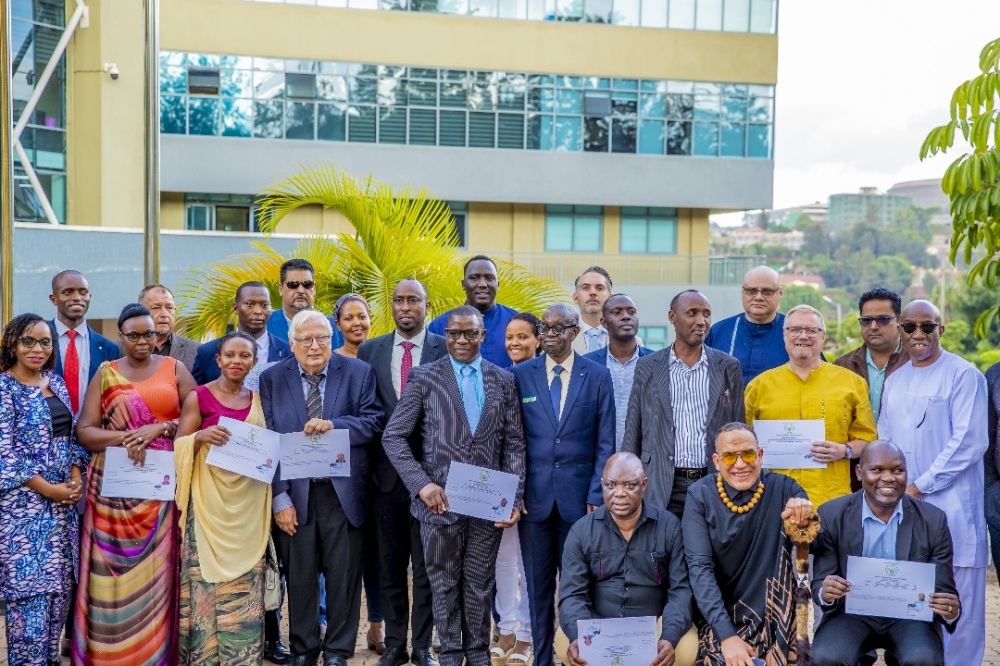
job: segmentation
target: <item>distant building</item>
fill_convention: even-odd
[[[781,225],[793,228],[800,215],[807,215],[813,223],[826,224],[828,205],[819,201],[811,204],[789,207],[787,208],[748,212],[744,214],[743,220],[745,225],[762,226],[769,228]]]
[[[927,180],[910,181],[894,184],[886,193],[890,195],[909,196],[913,201],[913,205],[920,208],[938,209],[937,213],[931,216],[930,223],[934,225],[945,226],[951,226],[950,201],[947,195],[943,192],[940,179],[925,179]]]
[[[817,290],[821,290],[825,288],[825,281],[820,275],[812,274],[779,274],[779,283],[783,286],[807,286]]]
[[[804,232],[794,230],[789,232],[775,233],[765,231],[757,227],[740,227],[729,231],[725,236],[731,250],[742,250],[753,245],[766,246],[779,246],[792,251],[799,251],[804,243]]]
[[[898,211],[913,205],[913,199],[909,196],[885,194],[872,187],[864,187],[856,194],[835,194],[830,196],[827,218],[827,228],[831,233],[846,229],[859,222],[866,222],[881,227],[889,226]]]

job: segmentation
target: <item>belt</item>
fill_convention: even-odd
[[[312,478],[309,480],[313,483],[321,483],[330,482],[332,478],[326,477],[328,478]]]
[[[675,477],[681,477],[694,480],[699,479],[707,475],[707,468],[675,468],[674,473]]]

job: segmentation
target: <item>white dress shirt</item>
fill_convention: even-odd
[[[85,320],[75,329],[78,334],[75,341],[75,345],[79,360],[79,405],[82,405],[90,379],[89,375],[90,363],[89,327]],[[61,362],[65,369],[65,361],[69,343],[69,337],[67,333],[70,329],[56,317],[55,324]]]
[[[257,352],[257,364],[263,363],[267,363],[269,358],[269,349],[270,339],[268,333],[266,331],[258,338],[256,338]]]
[[[401,394],[401,383],[402,375],[401,371],[404,349],[401,343],[407,340],[397,332],[394,333],[391,361],[391,372],[394,389],[398,399]],[[411,351],[412,359],[412,364],[411,369],[420,365],[422,353],[426,336],[426,328],[422,328],[421,331],[408,341],[414,345]]]
[[[571,352],[569,356],[562,362],[557,364],[552,357],[546,355],[545,359],[545,363],[547,378],[547,383],[550,388],[555,376],[554,367],[559,364],[565,370],[560,374],[561,382],[561,394],[559,412],[556,417],[560,419],[565,405],[571,378],[575,353]]]

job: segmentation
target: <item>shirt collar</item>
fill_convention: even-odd
[[[606,327],[601,325],[594,327],[591,326],[581,319],[580,319],[579,323],[581,335],[592,329],[598,330],[606,333],[607,331]]]
[[[878,372],[881,372],[887,369],[890,361],[887,361],[885,368],[878,368],[874,362],[869,349],[866,345],[864,347],[865,351],[865,355],[867,366],[874,369]],[[898,353],[901,348],[901,340],[897,345],[897,347],[893,353],[894,354]]]
[[[611,354],[610,347],[608,347],[608,355],[609,363],[612,359],[616,363],[620,365],[627,365],[633,361],[638,359],[640,354],[640,348],[637,343],[633,354],[627,361],[623,363],[621,362]],[[671,347],[671,356],[672,354],[672,345]]]
[[[681,364],[687,367],[687,364],[676,356],[673,343],[669,348],[669,359],[671,365],[677,364]],[[703,365],[707,365],[707,352],[705,346],[702,344],[702,351],[700,359],[691,368],[692,370]],[[635,353],[638,354],[638,346]]]
[[[412,338],[407,341],[413,343],[414,347],[418,349],[422,348],[426,337],[426,328],[422,328],[421,331]],[[393,346],[399,346],[403,342],[408,340],[400,335],[398,330],[394,333]]]
[[[462,368],[467,365],[473,368],[481,377],[482,373],[482,357],[480,353],[472,362],[467,364],[459,362],[454,357],[448,356],[454,369],[457,373],[461,373]]]
[[[317,374],[322,377],[325,377],[327,374],[329,366],[329,361],[327,365]],[[310,374],[299,364],[297,364],[298,368],[299,368],[300,376],[305,376]]]
[[[603,520],[607,517],[607,527],[617,529],[617,525],[614,519],[606,505],[601,505],[595,512],[595,520]],[[650,520],[656,521],[657,517],[654,512],[650,512],[644,500],[642,502],[640,516],[633,530],[633,534],[645,521]]]
[[[75,330],[81,338],[88,338],[89,327],[85,319],[76,329],[71,329],[56,317],[54,321],[55,321],[56,332],[59,337],[64,336],[68,330]]]
[[[874,514],[870,507],[866,496],[862,493],[862,523],[870,519],[876,521],[880,524],[889,525],[898,517],[897,525],[902,519],[903,514],[902,499],[898,502],[888,522],[884,523],[876,516]]]
[[[571,373],[573,368],[576,353],[571,351],[570,355],[565,360],[559,364],[564,368],[564,374]],[[545,364],[547,374],[552,374],[557,363],[550,356],[546,355],[545,358]]]

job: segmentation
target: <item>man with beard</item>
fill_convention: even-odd
[[[282,303],[281,309],[272,312],[267,323],[268,332],[288,343],[288,329],[291,321],[298,312],[313,309],[316,293],[315,271],[313,265],[305,259],[295,258],[285,261],[280,268],[280,276],[279,293]],[[343,345],[343,338],[334,318],[329,316],[333,333],[332,348],[337,349]]]
[[[173,331],[176,319],[176,306],[172,292],[162,284],[153,284],[143,288],[138,297],[137,302],[149,309],[153,318],[157,337],[153,343],[153,353],[174,358],[183,363],[189,370],[193,369],[199,344],[194,340],[178,335]],[[120,354],[125,355],[123,346]]]
[[[580,311],[580,333],[573,343],[573,350],[582,355],[595,352],[607,346],[609,342],[609,332],[602,319],[602,307],[611,295],[612,281],[608,272],[600,266],[591,266],[575,279],[573,299]]]

